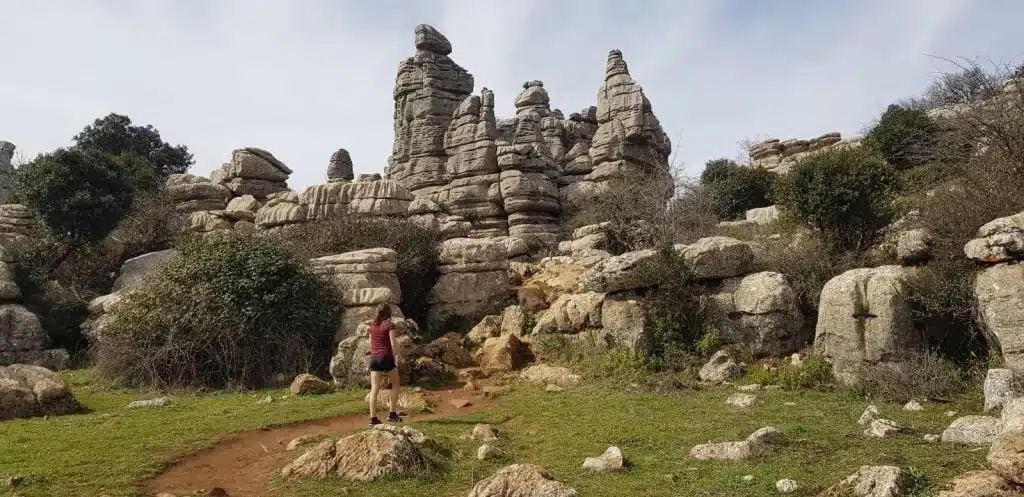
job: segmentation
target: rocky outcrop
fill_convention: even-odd
[[[883,266],[875,268],[864,268],[848,271],[827,282],[821,293],[814,346],[816,350],[832,363],[834,375],[839,382],[846,384],[857,384],[862,370],[886,362],[898,362],[909,352],[923,344],[921,338],[913,325],[909,296],[911,280],[914,276],[913,269],[896,266]]]
[[[839,132],[831,132],[810,140],[800,139],[790,139],[782,141],[774,138],[753,144],[748,150],[752,167],[761,167],[771,172],[782,174],[786,173],[800,160],[810,155],[824,151],[858,147],[862,144],[860,138],[843,140]]]
[[[601,193],[606,189],[608,179],[623,175],[639,175],[656,179],[670,186],[671,182],[668,160],[671,150],[671,143],[653,112],[650,103],[639,84],[630,77],[628,67],[620,50],[611,50],[607,59],[605,83],[599,90],[596,111],[598,126],[591,143],[589,154],[592,170],[581,180],[567,186],[565,196],[570,203],[581,204],[587,197]]]
[[[691,245],[676,245],[675,249],[690,266],[695,278],[703,281],[724,279],[747,274],[756,268],[759,263],[759,259],[756,247],[749,243],[734,238],[721,236],[714,236],[700,239]]]
[[[0,366],[0,421],[16,418],[25,418],[37,416],[70,414],[81,408],[67,384],[62,378],[46,368],[32,365],[15,364],[8,366]]]
[[[784,275],[773,272],[761,272],[725,279],[708,287],[706,313],[709,323],[719,332],[718,339],[724,344],[743,344],[756,356],[782,357],[803,348],[810,337],[804,326],[804,320],[798,306],[795,293]]]
[[[34,365],[56,370],[66,367],[70,356],[64,349],[53,349],[51,339],[44,329],[38,317],[18,302],[23,294],[13,279],[13,274],[6,263],[0,261],[0,366],[19,363]]]
[[[508,270],[509,266],[509,249],[504,240],[492,238],[483,239],[457,238],[444,241],[438,247],[441,274],[429,295],[431,323],[441,323],[449,316],[468,318],[470,322],[476,322],[484,316],[489,308],[511,296]]]
[[[327,177],[328,183],[347,182],[354,180],[353,162],[349,153],[346,149],[342,148],[336,151],[331,155],[327,171]]]
[[[6,141],[0,140],[0,203],[6,202],[13,178],[14,168],[12,164],[12,160],[16,147],[13,143]]]
[[[449,56],[452,51],[451,43],[433,27],[425,24],[416,27],[415,34],[416,54],[400,63],[394,91],[395,108],[394,117],[395,140],[387,171],[390,178],[398,182],[417,196],[427,196],[443,188],[448,182],[445,173],[448,159],[444,141],[456,109],[473,91],[474,83],[472,75],[453,61]]]
[[[190,174],[171,174],[166,181],[167,192],[175,206],[175,212],[185,215],[200,211],[217,211],[225,209],[233,193],[223,185],[214,183],[207,178]]]
[[[30,236],[37,221],[30,210],[26,206],[19,204],[0,204],[0,259],[4,262],[14,262],[12,249],[17,247],[29,241]]]
[[[1024,371],[1024,263],[1002,263],[980,270],[975,279],[974,292],[978,310],[978,316],[990,348],[1001,353],[1007,367],[1019,373]]]
[[[220,184],[228,188],[234,196],[251,195],[261,201],[267,199],[268,195],[288,190],[287,179],[293,171],[266,150],[250,147],[233,150],[231,162],[225,164],[211,175],[211,180],[216,184]]]
[[[903,494],[913,482],[912,476],[901,468],[897,466],[862,466],[858,471],[846,478],[840,483],[821,494],[822,497],[897,497]]]
[[[579,495],[575,489],[555,480],[554,476],[546,470],[537,466],[529,464],[513,464],[502,469],[490,476],[478,482],[469,493],[469,497],[575,497]]]
[[[1024,212],[1013,215],[996,219],[982,226],[978,231],[976,237],[965,245],[964,250],[967,257],[981,262],[992,263],[1006,262],[1024,259]]]
[[[345,308],[336,338],[340,341],[355,334],[359,327],[374,319],[380,304],[387,303],[391,305],[393,317],[402,318],[402,313],[398,305],[402,300],[402,293],[396,273],[397,269],[397,254],[394,250],[385,248],[373,248],[311,259],[310,264],[314,273],[328,280],[340,292]]]

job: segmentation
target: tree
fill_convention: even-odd
[[[743,166],[725,158],[708,161],[700,177],[701,184],[711,189],[714,193],[719,203],[719,215],[728,219],[740,218],[749,209],[771,205],[771,192],[774,175],[763,168]]]
[[[30,163],[17,170],[14,183],[14,193],[20,201],[38,213],[56,237],[70,248],[76,248],[101,239],[114,229],[131,208],[133,192],[129,173],[117,159],[106,154],[73,149],[58,149],[51,153],[41,155]]]
[[[940,129],[938,125],[927,114],[926,110],[909,108],[893,104],[883,113],[878,123],[865,136],[868,143],[882,153],[890,164],[899,169],[905,169],[931,161],[934,157]]]
[[[969,104],[983,100],[992,96],[1004,78],[1004,74],[990,73],[975,63],[968,62],[964,64],[956,63],[960,70],[956,72],[943,74],[931,84],[917,103],[925,109],[953,106],[959,104]]]
[[[878,153],[866,148],[831,150],[812,155],[798,162],[777,184],[776,199],[783,214],[793,218],[818,231],[838,249],[862,251],[870,247],[876,233],[891,221],[893,200],[898,189],[899,177]]]
[[[107,116],[96,120],[74,137],[75,147],[82,150],[105,153],[114,156],[118,156],[127,153],[133,154],[149,165],[160,178],[165,178],[171,174],[186,172],[194,162],[193,156],[184,145],[173,146],[163,141],[158,130],[151,125],[141,126],[132,125],[131,119],[127,116],[112,113]]]

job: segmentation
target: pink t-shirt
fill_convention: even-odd
[[[371,356],[384,356],[393,355],[393,350],[391,345],[390,332],[393,327],[391,319],[387,319],[378,323],[374,323],[370,326]]]

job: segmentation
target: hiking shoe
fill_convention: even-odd
[[[371,417],[370,422],[370,426],[373,426],[381,424],[381,421],[376,417]]]
[[[402,422],[402,419],[397,412],[390,412],[388,416],[388,422]]]

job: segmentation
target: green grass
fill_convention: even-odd
[[[0,495],[20,495],[26,497],[98,496],[105,494],[112,497],[136,495],[136,485],[142,479],[159,471],[175,456],[211,446],[216,440],[228,434],[286,423],[355,412],[365,408],[360,393],[351,391],[302,399],[293,397],[267,405],[256,405],[256,401],[272,394],[276,399],[286,394],[284,390],[235,393],[171,395],[175,405],[167,408],[128,410],[126,406],[130,401],[161,396],[157,393],[111,389],[94,380],[90,371],[77,371],[62,374],[71,384],[77,399],[90,412],[46,419],[38,418],[0,422],[0,475],[17,475],[26,479],[15,491],[0,487]]]
[[[701,496],[776,495],[775,481],[791,477],[801,484],[798,496],[815,495],[866,464],[897,464],[923,476],[921,496],[966,470],[984,467],[985,450],[924,442],[923,433],[939,433],[952,421],[944,414],[948,409],[968,414],[981,408],[975,397],[950,405],[926,404],[925,412],[904,412],[898,405],[879,404],[883,415],[913,429],[914,433],[884,440],[867,438],[856,422],[868,401],[846,392],[786,391],[757,392],[763,403],[743,412],[729,407],[724,400],[735,391],[725,387],[667,395],[636,393],[588,386],[558,394],[545,393],[541,387],[517,386],[488,411],[445,420],[411,423],[451,450],[450,458],[436,463],[431,471],[413,477],[360,484],[338,479],[275,481],[275,495],[293,497],[340,495],[373,497],[422,495],[463,496],[478,481],[510,462],[538,463],[588,497],[639,494],[657,496],[697,495]],[[177,398],[178,408],[128,411],[123,407],[139,393],[96,390],[75,376],[77,397],[94,412],[82,415],[0,423],[0,469],[30,478],[18,492],[26,497],[76,495],[131,495],[138,480],[160,469],[171,456],[206,446],[224,433],[362,409],[362,392],[348,392],[257,407],[253,393]],[[773,425],[785,434],[789,442],[771,455],[744,463],[700,462],[687,459],[690,448],[698,442],[740,440],[758,428]],[[500,429],[498,445],[506,455],[500,460],[481,462],[474,457],[478,443],[460,439],[478,422],[492,423]],[[620,447],[628,462],[626,472],[595,476],[580,469],[584,458],[601,454],[610,444]],[[743,475],[754,475],[754,482],[743,483]]]
[[[586,388],[553,395],[536,388],[523,386],[502,399],[499,406],[487,412],[457,419],[413,424],[461,455],[445,471],[436,471],[414,478],[363,485],[334,479],[278,482],[279,495],[300,497],[331,495],[343,486],[351,496],[465,495],[473,483],[511,462],[530,462],[544,467],[588,497],[640,494],[655,496],[698,495],[705,496],[776,495],[775,482],[783,478],[795,478],[802,487],[795,495],[815,495],[867,464],[894,464],[910,469],[923,478],[918,495],[946,482],[964,470],[982,468],[986,451],[925,442],[922,437],[924,433],[939,433],[952,421],[943,413],[955,408],[966,414],[974,405],[930,405],[921,413],[901,411],[900,406],[880,404],[883,415],[915,430],[912,434],[884,440],[867,438],[856,422],[868,402],[849,393],[801,392],[784,391],[756,393],[765,403],[746,411],[731,409],[724,402],[734,390],[723,388],[673,395],[634,394]],[[691,446],[709,441],[739,440],[767,424],[776,427],[788,437],[788,443],[769,457],[742,463],[700,462],[687,459]],[[507,456],[494,462],[480,462],[474,457],[478,443],[458,438],[468,433],[476,422],[494,423],[501,431],[499,445]],[[618,445],[627,459],[628,470],[620,474],[590,475],[580,468],[585,457],[601,454],[610,445]],[[743,475],[754,475],[752,483],[743,483]]]

